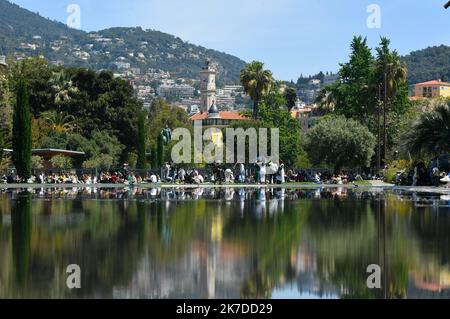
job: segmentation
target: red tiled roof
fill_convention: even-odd
[[[415,96],[411,96],[413,97],[409,97],[409,100],[413,102],[416,101],[422,100],[426,98]]]
[[[307,113],[313,112],[311,108],[304,108],[302,109],[291,111],[291,115],[293,118],[297,118],[298,116],[298,114]]]
[[[241,114],[237,112],[227,111],[222,111],[224,112],[219,112],[219,116],[221,119],[230,120],[245,120],[246,118]],[[202,112],[204,113],[198,113],[192,116],[191,119],[193,121],[204,120],[208,118],[208,113],[206,112]]]
[[[444,82],[437,80],[433,80],[431,81],[420,83],[414,84],[417,86],[433,86],[437,85],[450,86],[450,83],[446,82]]]
[[[204,112],[202,113],[200,113],[194,114],[191,118],[192,121],[203,120],[207,118],[208,114],[209,113]]]

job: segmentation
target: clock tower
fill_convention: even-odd
[[[210,60],[208,59],[202,69],[200,73],[200,77],[201,83],[200,87],[201,95],[201,103],[200,108],[201,112],[208,112],[211,106],[216,105],[216,72],[212,65]]]

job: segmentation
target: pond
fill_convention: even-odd
[[[442,194],[343,188],[313,189],[248,189],[230,188],[174,189],[106,189],[84,188],[4,190],[0,193],[0,298],[446,298],[450,297],[450,196]],[[381,266],[382,288],[369,289],[367,285],[367,267],[373,264]],[[81,272],[81,289],[69,289],[66,284],[68,265],[79,265]]]

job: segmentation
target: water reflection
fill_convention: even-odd
[[[188,189],[121,189],[71,188],[67,189],[32,189],[28,191],[5,190],[0,195],[0,298],[24,297],[29,298],[112,298],[388,298],[414,298],[419,297],[448,298],[450,290],[450,211],[448,198],[440,194],[372,191],[343,188],[310,190],[210,188]],[[70,264],[79,264],[82,270],[82,289],[70,291],[65,287],[66,267]],[[383,290],[370,290],[366,285],[368,264],[379,264],[383,270]]]

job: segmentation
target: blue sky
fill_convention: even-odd
[[[119,0],[13,0],[14,3],[45,16],[65,23],[69,14],[65,11],[69,4],[78,4],[81,9],[81,30],[93,31],[115,26],[138,26],[163,31],[177,36],[192,43],[233,54],[247,61],[256,60],[263,61],[274,73],[277,78],[286,80],[295,79],[301,74],[313,74],[319,71],[338,71],[338,64],[346,61],[349,53],[349,45],[353,35],[363,35],[368,37],[371,46],[376,46],[380,36],[388,36],[392,41],[393,47],[403,54],[430,46],[443,44],[450,45],[450,11],[443,8],[444,0]],[[377,4],[381,10],[381,28],[368,28],[367,21],[370,14],[366,10],[370,4]]]

